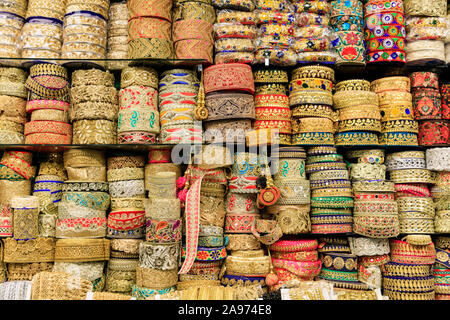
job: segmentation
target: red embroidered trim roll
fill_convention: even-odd
[[[28,180],[35,175],[36,168],[31,166],[32,156],[32,152],[9,151],[5,151],[2,157],[1,164],[16,172]]]
[[[255,90],[253,74],[250,66],[246,64],[232,63],[224,64],[212,65],[204,70],[204,88],[205,94],[215,91],[230,90],[235,90],[249,92],[253,94]]]
[[[311,261],[309,262],[318,260],[318,252],[314,250],[315,251],[294,252],[285,252],[287,253],[281,252],[276,252],[276,251],[272,253],[272,257],[275,258],[287,260],[298,261],[302,261],[304,262]]]
[[[443,83],[445,84],[441,84],[440,88],[441,98],[441,107],[442,119],[446,119],[450,120],[450,83]]]
[[[281,240],[276,242],[270,246],[270,250],[272,251],[290,253],[295,252],[312,251],[317,249],[318,247],[318,241],[315,239],[310,239],[312,240],[306,239],[308,240]]]
[[[151,149],[149,152],[148,160],[149,159],[148,163],[170,163],[171,161],[171,150],[170,148],[168,149]]]
[[[411,86],[412,89],[417,88],[429,88],[438,89],[439,87],[439,79],[437,74],[432,72],[420,71],[418,72],[414,72],[410,74]]]
[[[133,210],[128,211],[124,211],[113,211],[108,215],[108,219],[107,226],[112,229],[119,230],[130,230],[139,228],[144,226],[145,222],[145,211],[140,211],[142,210],[137,211]]]
[[[419,145],[424,146],[435,146],[446,145],[450,144],[450,121],[438,120],[433,121],[423,121],[419,123],[419,128],[418,141]]]
[[[26,106],[26,110],[29,114],[30,113],[36,110],[49,109],[53,109],[65,111],[67,112],[69,109],[69,103],[67,102],[56,100],[31,100],[27,102]]]
[[[431,197],[431,193],[429,189],[427,184],[395,184],[396,193],[396,197],[414,196],[415,197]]]
[[[417,90],[413,90],[412,94],[413,100],[413,106],[414,116],[415,120],[441,119],[441,98],[439,90],[431,88],[422,88]]]
[[[391,261],[393,262],[409,264],[434,264],[436,257],[436,253],[434,245],[435,244],[431,242],[430,244],[423,246],[412,245],[405,241],[390,239],[390,249]]]
[[[245,213],[239,214],[227,214],[225,218],[225,232],[230,233],[245,233],[252,234],[251,230],[253,223],[256,218],[260,218],[260,214],[251,214]]]
[[[52,133],[34,133],[32,134],[28,134],[25,138],[25,144],[71,144],[72,142],[72,135],[64,135]]]
[[[36,133],[51,133],[63,135],[72,135],[72,125],[64,122],[37,120],[39,121],[31,121],[25,124],[25,128],[24,132],[25,136]]]
[[[395,199],[394,194],[391,193],[387,194],[380,193],[366,194],[355,193],[353,197],[357,200],[367,200],[374,201],[378,200],[382,201],[386,200],[390,200],[394,201]]]
[[[272,258],[272,263],[274,267],[278,268],[282,268],[302,278],[311,279],[311,280],[320,273],[321,268],[322,264],[320,260],[314,261],[305,262],[297,261],[284,260],[280,259]]]

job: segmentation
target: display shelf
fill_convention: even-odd
[[[250,147],[241,143],[216,143],[204,142],[202,143],[181,143],[177,144],[163,143],[135,144],[0,144],[0,150],[23,150],[39,152],[61,152],[72,149],[79,149],[84,148],[89,149],[104,150],[127,151],[144,152],[151,149],[164,148],[174,148],[175,146],[180,149],[192,148],[199,148],[206,145],[214,145],[230,147],[236,150],[241,150],[247,152],[250,150],[257,150],[261,153],[261,149],[270,150],[276,149],[275,145],[262,145]],[[388,152],[393,152],[415,150],[423,151],[427,149],[427,147],[421,146],[383,146],[358,146],[350,147],[336,146],[337,150],[341,153],[351,150],[362,149],[384,149]],[[291,146],[302,147],[306,149],[310,148],[312,146],[294,145],[279,145],[280,147],[287,146]]]
[[[56,59],[38,58],[18,58],[0,57],[0,66],[3,66],[28,68],[35,64],[46,63],[59,64],[70,69],[82,69],[97,68],[105,70],[108,69],[107,64],[111,62],[123,63],[128,62],[128,66],[148,66],[156,68],[181,67],[190,67],[198,65],[206,65],[210,63],[203,59],[157,59],[151,58],[129,59],[93,59],[89,58],[85,59],[66,59],[60,58]],[[110,68],[113,70],[120,70],[115,68]]]
[[[152,149],[174,148],[176,146],[179,150],[183,150],[199,148],[202,144],[168,144],[159,143],[155,144],[69,144],[71,145],[63,144],[0,144],[0,150],[21,150],[39,152],[61,152],[73,149],[91,149],[107,151],[118,151],[146,152]]]
[[[283,240],[297,240],[300,238],[310,238],[331,237],[361,237],[363,236],[350,232],[351,233],[346,232],[348,233],[329,233],[319,234],[307,233],[303,233],[292,235],[285,235],[280,239]]]

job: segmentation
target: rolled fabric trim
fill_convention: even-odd
[[[181,230],[181,219],[170,220],[166,220],[148,219],[147,217],[146,224],[146,241],[151,242],[163,243],[170,242],[180,242],[182,237]]]
[[[377,134],[372,132],[341,132],[336,135],[336,146],[361,145],[367,146],[374,145],[379,145]]]
[[[367,237],[376,238],[386,238],[395,237],[399,235],[400,231],[400,227],[398,215],[394,214],[354,214],[353,219],[353,232]]]
[[[170,270],[175,269],[175,273],[177,273],[177,270],[180,253],[180,243],[156,243],[142,242],[139,246],[139,255],[140,267],[145,268],[152,268],[160,270]]]
[[[134,197],[144,197],[145,193],[144,179],[140,179],[138,180],[126,180],[111,182],[109,184],[109,189],[111,197],[115,198]]]
[[[337,223],[335,224],[313,224],[311,227],[311,233],[314,234],[324,234],[343,233],[347,233],[352,232],[352,225],[349,223],[346,224],[342,223]]]
[[[383,62],[399,62],[406,63],[406,55],[405,51],[401,50],[386,50],[382,51],[368,52],[366,55],[366,62],[368,63]]]
[[[224,237],[222,236],[204,236],[198,238],[198,245],[201,247],[220,247],[224,246]]]
[[[88,192],[97,192],[95,191],[104,192],[108,192],[109,188],[108,183],[106,182],[96,182],[72,181],[67,180],[62,183],[61,181],[61,188],[62,192],[81,192],[79,191]]]
[[[319,260],[318,256],[318,252],[316,251],[312,251],[288,252],[286,253],[274,251],[271,254],[273,258],[295,261],[306,262],[311,262]]]
[[[205,105],[208,110],[208,117],[207,121],[216,120],[220,120],[238,118],[255,119],[255,113],[253,97],[252,95],[239,93],[209,93],[205,98]]]
[[[280,197],[276,203],[280,205],[297,204],[310,204],[310,186],[308,180],[293,179],[287,180],[275,180],[275,186],[279,189],[280,193]]]
[[[433,242],[425,246],[420,246],[412,245],[405,241],[391,239],[390,242],[391,254],[391,258],[392,262],[400,263],[413,264],[413,265],[422,264],[430,265],[435,263],[436,257],[436,252]]]
[[[221,280],[221,284],[225,286],[231,286],[229,287],[238,286],[236,287],[243,286],[248,286],[259,285],[264,286],[266,285],[265,281],[265,277],[260,277],[252,276],[254,277],[239,275],[224,275]]]
[[[418,140],[417,135],[416,133],[404,132],[382,132],[379,138],[379,142],[381,146],[418,146]]]
[[[156,141],[156,136],[157,135],[146,132],[121,132],[123,133],[118,133],[118,143],[121,144],[142,144],[155,143]]]
[[[132,288],[132,293],[131,291],[132,296],[139,300],[140,299],[145,299],[150,297],[154,295],[160,295],[167,294],[175,290],[176,290],[176,286],[172,286],[167,288],[161,289],[153,289],[142,287],[136,286],[138,285],[133,285]]]
[[[197,247],[197,250],[196,261],[215,261],[222,260],[227,258],[226,248],[224,247],[215,247],[211,248],[207,247]],[[181,258],[183,259],[185,258],[186,250],[184,246],[183,246],[181,250]]]
[[[110,197],[107,193],[103,192],[64,192],[61,199],[61,202],[72,202],[78,205],[98,210],[107,210],[109,207]]]
[[[272,263],[274,267],[279,268],[285,269],[294,274],[304,279],[312,279],[320,274],[322,264],[320,260],[314,261],[303,262],[299,261],[295,261],[272,258]]]
[[[257,250],[261,248],[261,244],[256,238],[253,234],[225,234],[225,237],[228,238],[228,243],[225,247],[229,250]]]
[[[59,110],[67,112],[69,111],[69,103],[67,102],[56,100],[28,100],[26,106],[26,112],[28,113],[32,113],[33,111],[40,110],[45,110],[52,109]]]
[[[428,120],[430,121],[421,121],[419,124],[419,129],[418,142],[420,146],[433,146],[446,145],[450,144],[450,121],[434,121]]]
[[[312,207],[323,208],[353,208],[354,202],[353,204],[353,199],[349,197],[312,197],[311,200],[311,205]]]
[[[293,134],[292,137],[292,145],[317,146],[320,145],[327,145],[334,146],[334,137],[333,133],[327,132],[306,132],[308,133]]]
[[[117,132],[120,133],[134,131],[141,131],[156,134],[158,134],[160,130],[159,125],[159,113],[154,110],[145,110],[128,109],[124,110],[120,110],[118,115]]]
[[[341,271],[352,272],[357,271],[357,256],[352,254],[336,253],[328,253],[326,254],[322,254],[322,259],[323,267],[330,270]]]
[[[146,268],[139,266],[136,269],[136,286],[159,290],[166,289],[172,287],[176,285],[178,280],[177,269],[167,270],[159,270],[151,268]]]
[[[55,248],[55,261],[64,262],[81,262],[98,261],[109,260],[110,254],[110,240],[104,239],[81,239],[60,239],[56,241]]]
[[[448,161],[448,160],[450,156],[450,148],[434,148],[430,149],[426,149],[426,167],[428,170],[439,171],[450,171],[450,165]]]
[[[106,221],[107,221],[106,217],[80,218],[73,218],[57,219],[56,224],[56,229],[55,238],[98,238],[105,237],[106,233]]]
[[[147,17],[139,16],[141,17],[132,18],[128,20],[128,41],[141,38],[157,38],[168,41],[171,41],[171,25],[170,21],[153,16],[151,17]]]
[[[252,214],[248,213],[235,213],[233,214],[227,214],[225,218],[225,225],[224,230],[228,233],[251,233],[251,227],[255,219],[261,216],[257,213]]]
[[[318,244],[317,240],[311,240],[307,239],[309,240],[280,240],[269,246],[271,251],[282,252],[295,252],[312,251],[317,249],[318,245]]]
[[[413,91],[413,102],[414,120],[424,120],[431,119],[429,120],[437,119],[441,119],[442,116],[441,111],[441,97],[440,93],[438,89],[428,88],[421,88],[420,91],[416,90]]]
[[[232,275],[255,276],[264,276],[268,274],[270,270],[270,258],[267,256],[251,257],[247,257],[235,256],[231,255],[225,260],[226,270],[227,274]]]
[[[390,172],[390,178],[396,183],[426,183],[430,184],[435,183],[435,176],[430,170],[424,169],[404,169],[402,170],[394,170]]]
[[[109,213],[108,218],[108,227],[112,229],[123,231],[135,229],[143,227],[145,223],[145,210],[135,210],[130,208],[122,209],[118,211],[113,211]]]
[[[363,256],[359,257],[359,261],[360,265],[365,267],[374,266],[380,266],[385,264],[389,262],[390,261],[390,257],[389,254],[384,254],[386,255],[372,256]]]
[[[210,66],[204,70],[204,84],[205,94],[215,91],[228,90],[236,90],[247,91],[253,94],[255,90],[254,88],[253,75],[251,69],[248,65],[231,63],[232,64],[222,64]]]

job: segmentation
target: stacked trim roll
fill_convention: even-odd
[[[168,0],[153,0],[149,1],[135,0],[127,2],[129,12],[128,29],[128,59],[148,58],[161,59],[173,59],[173,45],[171,29],[172,29],[172,18],[171,13],[172,5],[172,1]]]
[[[26,107],[27,91],[24,84],[27,78],[27,73],[21,69],[15,68],[0,68],[0,143],[5,144],[21,144],[25,142],[24,129],[24,125],[27,120],[26,115]]]
[[[195,121],[194,114],[194,110],[197,105],[197,96],[199,89],[199,83],[197,78],[195,72],[183,69],[172,69],[164,72],[160,75],[158,104],[160,113],[160,129],[159,142],[172,144],[198,142],[202,142],[202,130],[201,123]]]
[[[364,66],[365,62],[364,31],[363,5],[361,1],[357,0],[348,1],[340,0],[331,1],[330,29],[334,32],[336,36],[334,48],[337,54],[336,61],[336,66],[349,66],[353,65]]]
[[[137,67],[135,68],[126,68],[122,70],[121,79],[121,89],[119,93],[119,102],[118,125],[117,131],[118,133],[118,142],[127,144],[132,143],[147,143],[156,142],[156,136],[160,131],[159,127],[160,119],[158,109],[158,76],[156,71],[150,68]]]
[[[365,80],[348,80],[337,83],[336,88],[336,92],[333,97],[334,103],[334,108],[339,111],[339,123],[338,132],[336,135],[336,146],[365,146],[378,145],[378,134],[381,130],[381,116],[378,104],[378,98],[376,93],[370,91],[370,83]]]
[[[109,17],[108,12],[110,0],[89,0],[85,1],[77,0],[67,0],[67,4],[64,19],[64,29],[63,34],[64,42],[62,48],[62,53],[61,58],[68,59],[76,59],[72,61],[77,62],[77,59],[81,59],[92,64],[104,67],[105,61],[93,60],[89,61],[89,58],[96,59],[106,59],[107,29],[107,22]]]
[[[118,91],[114,86],[114,75],[107,71],[105,72],[95,69],[89,70],[78,70],[72,73],[72,87],[70,91],[72,108],[70,117],[73,123],[73,144],[115,144],[117,140],[118,95]]]

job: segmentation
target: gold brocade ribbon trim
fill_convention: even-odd
[[[131,40],[128,44],[128,58],[131,59],[147,58],[162,59],[173,59],[173,48],[172,43],[166,40],[155,38],[141,38]]]

